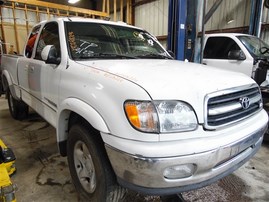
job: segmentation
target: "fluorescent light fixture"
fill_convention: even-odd
[[[232,24],[230,23],[234,22],[234,19],[232,19],[228,21],[227,24]]]
[[[68,0],[68,3],[73,4],[74,4],[80,1],[81,0]]]
[[[227,25],[232,23],[233,21],[234,23],[234,19],[231,19],[227,21]]]

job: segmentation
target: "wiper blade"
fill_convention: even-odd
[[[90,55],[89,54],[88,58],[110,58],[114,59],[114,58],[129,59],[136,59],[138,58],[133,56],[120,54],[114,53],[95,53]]]
[[[135,57],[142,58],[146,58],[153,59],[151,58],[156,59],[174,59],[170,56],[164,55],[161,54],[149,53],[148,54],[138,55]]]
[[[74,58],[77,59],[91,59],[95,58],[106,59],[120,59],[118,58],[123,59],[137,59],[137,57],[133,56],[120,54],[112,53],[92,53],[90,54],[80,55],[77,57]]]

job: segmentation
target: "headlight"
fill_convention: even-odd
[[[197,120],[194,112],[192,108],[187,104],[183,102],[177,101],[155,101],[154,103],[158,113],[160,128],[160,132],[174,132],[187,131],[196,129],[197,125]]]
[[[127,101],[124,106],[127,117],[130,122],[132,126],[139,130],[146,132],[160,133],[177,132],[188,131],[197,129],[197,120],[194,111],[191,106],[186,103],[179,101],[152,101],[154,102],[148,101]]]

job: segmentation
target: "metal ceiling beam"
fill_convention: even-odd
[[[224,0],[217,0],[210,9],[205,16],[204,20],[204,24],[206,24],[211,17],[218,8],[223,1]]]

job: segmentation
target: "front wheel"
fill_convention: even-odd
[[[115,175],[110,164],[102,141],[98,133],[96,132],[90,127],[85,124],[77,124],[72,126],[69,132],[68,140],[67,145],[67,155],[70,172],[74,185],[80,196],[82,201],[105,202],[117,202],[123,199],[125,195],[126,190],[117,184]]]
[[[12,117],[17,120],[21,120],[27,117],[28,115],[29,108],[23,101],[14,99],[9,89],[7,89],[7,95],[9,110]]]

